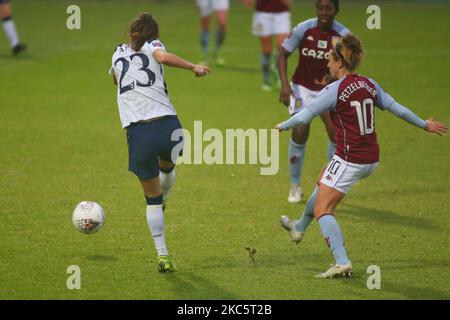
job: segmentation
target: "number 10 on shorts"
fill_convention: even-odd
[[[336,175],[341,165],[341,162],[334,158],[333,158],[330,163],[326,171],[328,173],[332,175]]]
[[[327,167],[322,177],[321,182],[328,186],[333,188],[339,180],[342,174],[344,173],[346,165],[346,162],[342,161],[340,158],[335,155],[330,162]]]

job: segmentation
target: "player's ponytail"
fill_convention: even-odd
[[[347,34],[337,43],[333,52],[336,59],[340,60],[344,66],[348,71],[353,72],[358,67],[362,60],[364,53],[364,49],[361,41],[355,36],[351,34]]]
[[[146,41],[151,41],[157,39],[159,36],[159,30],[158,25],[156,21],[150,13],[141,13],[131,22],[128,34],[130,41],[132,49],[136,51],[139,51]]]

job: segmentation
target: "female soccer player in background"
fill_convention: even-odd
[[[280,101],[289,108],[289,113],[293,115],[306,106],[317,96],[319,92],[329,81],[327,65],[327,56],[334,43],[342,36],[350,32],[347,28],[334,20],[339,11],[339,0],[316,0],[316,6],[317,18],[310,19],[297,25],[291,34],[283,43],[278,60],[281,83]],[[288,199],[291,203],[300,202],[302,195],[301,180],[302,166],[305,155],[306,145],[309,135],[310,129],[309,125],[293,129],[289,147],[289,165],[291,186]],[[335,151],[334,134],[328,111],[321,115],[330,141],[328,148],[328,159],[330,160]],[[299,52],[299,63],[292,77],[292,87],[289,83],[287,73],[288,58],[297,48]]]
[[[363,47],[359,39],[349,33],[330,51],[328,67],[332,76],[338,79],[320,92],[316,99],[288,120],[276,126],[281,131],[299,126],[303,127],[309,124],[313,118],[329,110],[336,135],[336,153],[327,166],[323,169],[314,193],[309,200],[303,218],[299,221],[289,221],[285,215],[281,220],[283,227],[289,231],[292,240],[296,242],[300,241],[307,227],[314,217],[318,220],[321,231],[334,256],[336,264],[327,271],[318,275],[318,277],[327,278],[342,276],[350,276],[352,272],[352,265],[345,250],[343,235],[334,216],[335,209],[345,195],[356,182],[371,175],[378,165],[379,157],[379,147],[375,130],[374,105],[383,110],[387,110],[398,117],[412,124],[429,132],[441,135],[447,132],[446,125],[433,119],[423,120],[417,116],[407,108],[398,103],[373,80],[364,76],[354,73],[363,58]]]
[[[25,50],[27,46],[24,44],[20,43],[16,28],[14,22],[12,18],[12,12],[10,2],[9,0],[0,0],[0,18],[2,18],[4,31],[8,39],[9,39],[12,50],[12,55],[16,55]]]
[[[215,38],[215,61],[217,65],[223,65],[225,62],[221,56],[220,51],[225,39],[226,33],[229,4],[229,0],[196,0],[201,22],[200,41],[203,56],[203,60],[199,63],[204,64],[208,64],[209,60],[209,49],[210,29],[211,17],[214,12],[217,20],[217,28]]]
[[[271,62],[272,52],[272,41],[275,37],[276,47],[274,61],[278,61],[278,56],[283,42],[289,34],[291,30],[291,16],[290,12],[291,0],[241,0],[248,8],[254,5],[255,11],[253,16],[252,31],[254,35],[259,37],[261,46],[261,56],[260,60],[263,76],[263,80],[262,91],[271,91],[273,87],[280,89],[281,85],[277,64]],[[271,78],[272,74],[273,80]]]
[[[207,67],[193,64],[177,56],[167,52],[159,37],[158,24],[149,13],[141,13],[131,23],[129,33],[130,43],[118,45],[112,57],[112,65],[110,72],[117,87],[117,96],[120,118],[123,126],[126,130],[128,143],[129,165],[129,170],[137,175],[143,188],[147,204],[146,214],[148,226],[152,235],[158,256],[158,271],[163,272],[173,271],[174,267],[169,256],[165,241],[164,227],[163,204],[175,180],[175,163],[178,152],[173,152],[174,148],[181,141],[172,141],[172,133],[176,130],[181,130],[181,126],[174,108],[170,100],[164,76],[164,65],[190,70],[198,77],[205,76],[210,72]]]

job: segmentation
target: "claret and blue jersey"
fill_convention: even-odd
[[[323,31],[318,27],[318,18],[313,18],[298,24],[290,35],[283,43],[283,48],[291,53],[298,49],[299,51],[299,63],[292,77],[293,84],[301,85],[313,91],[320,91],[324,86],[318,83],[325,75],[329,73],[327,66],[329,52],[339,39],[350,32],[345,26],[334,20],[331,30]]]
[[[255,11],[260,12],[275,13],[279,13],[283,12],[290,11],[290,7],[288,4],[281,0],[274,0],[270,1],[264,0],[256,0],[255,5]]]
[[[373,80],[364,76],[356,74],[349,74],[324,88],[314,100],[297,114],[281,124],[281,129],[288,129],[303,123],[307,124],[315,117],[326,111],[330,112],[336,134],[336,155],[349,162],[360,164],[379,162],[379,148],[375,128],[375,122],[374,105],[383,110],[388,110],[401,118],[421,128],[425,127],[425,121],[419,118],[409,110],[398,103]]]

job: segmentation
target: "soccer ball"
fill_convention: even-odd
[[[74,210],[72,220],[75,227],[80,231],[86,234],[90,234],[96,232],[101,228],[104,223],[105,217],[104,210],[98,203],[90,201],[83,201],[78,204]]]

